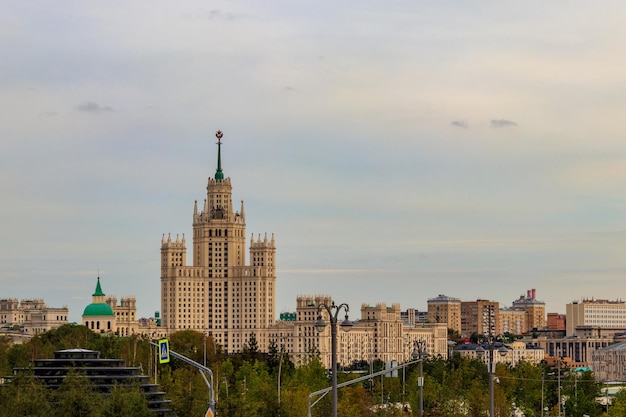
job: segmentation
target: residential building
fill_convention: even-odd
[[[232,201],[232,180],[224,176],[221,156],[222,132],[218,130],[217,135],[217,168],[214,176],[208,179],[205,202],[199,207],[196,200],[193,211],[193,243],[192,252],[193,266],[187,265],[187,252],[185,236],[174,238],[163,235],[161,246],[161,302],[162,324],[166,332],[190,329],[207,333],[228,353],[240,351],[253,336],[256,340],[260,350],[268,348],[267,330],[275,321],[276,248],[274,236],[252,236],[249,249],[250,265],[246,265],[246,217],[242,200],[239,211],[235,211]]]
[[[138,333],[139,326],[139,322],[136,317],[136,298],[131,296],[129,297],[122,297],[119,304],[116,296],[110,296],[106,297],[105,301],[113,310],[116,322],[116,333],[120,336],[127,336]]]
[[[432,323],[445,323],[447,327],[460,334],[462,333],[461,312],[461,299],[451,297],[441,294],[436,297],[427,300],[428,310],[428,321]]]
[[[566,331],[566,315],[557,313],[547,313],[547,326],[548,330],[557,331]]]
[[[524,361],[533,364],[539,364],[544,358],[544,351],[542,348],[520,341],[505,344],[500,342],[494,343],[494,348],[493,359],[494,363],[505,363],[513,367],[517,366],[520,361]],[[479,344],[468,343],[457,346],[453,349],[453,353],[472,359],[476,359],[485,362],[485,364],[489,364],[489,344],[485,343]]]
[[[587,334],[594,332],[601,336],[611,337],[615,335],[626,331],[626,303],[620,300],[592,299],[584,299],[581,301],[575,301],[566,305],[566,334],[569,336],[583,332]]]
[[[517,335],[521,335],[528,332],[528,320],[526,311],[513,308],[503,308],[499,310],[500,326],[496,334],[502,334],[509,333]]]
[[[3,333],[7,333],[11,331],[31,336],[42,333],[68,323],[68,310],[67,306],[59,307],[50,307],[44,303],[44,299],[39,298],[35,299],[23,299],[19,301],[17,298],[8,298],[4,299],[0,299],[0,327]]]
[[[499,314],[499,302],[480,299],[476,301],[461,301],[461,337],[469,337],[473,334],[491,335],[493,336],[497,335],[499,329],[501,328]]]
[[[536,330],[543,330],[546,326],[546,320],[545,303],[536,299],[536,291],[534,288],[527,291],[525,298],[522,294],[517,300],[513,301],[512,306],[513,309],[521,310],[526,313],[526,320],[524,333]]]
[[[418,323],[411,325],[403,321],[399,304],[388,305],[381,303],[374,306],[362,304],[359,318],[354,318],[353,314],[348,314],[354,325],[347,331],[337,331],[337,359],[340,366],[347,366],[356,361],[364,360],[370,362],[377,360],[403,362],[411,359],[415,341],[424,341],[427,350],[431,356],[447,358],[447,328],[445,324],[429,323]],[[267,338],[290,354],[292,361],[297,364],[310,355],[319,353],[322,362],[327,368],[331,368],[331,328],[328,324],[321,333],[314,327],[319,315],[320,304],[331,305],[332,297],[325,295],[299,296],[297,300],[296,319],[280,320],[269,329]],[[325,321],[329,323],[328,313],[322,308],[321,314]]]

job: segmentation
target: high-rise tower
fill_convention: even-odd
[[[232,200],[232,187],[230,178],[225,178],[222,169],[221,146],[222,132],[218,131],[216,135],[218,142],[217,168],[213,178],[209,177],[203,206],[199,208],[196,200],[193,213],[193,266],[186,266],[186,245],[184,236],[173,240],[170,236],[162,238],[161,253],[161,305],[163,325],[168,332],[186,329],[192,329],[210,334],[227,352],[239,352],[253,334],[260,348],[267,346],[266,328],[275,322],[275,283],[276,279],[275,258],[276,253],[274,237],[252,237],[250,244],[250,266],[246,266],[245,246],[246,242],[246,230],[244,204],[242,200],[239,211],[234,211]]]

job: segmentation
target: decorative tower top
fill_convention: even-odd
[[[97,278],[97,283],[95,291],[92,295],[93,296],[103,296],[105,295],[101,288],[99,275]]]
[[[218,143],[218,163],[215,178],[216,181],[221,181],[224,179],[224,175],[222,171],[221,164],[221,139],[223,136],[223,132],[220,130],[218,130],[215,135],[216,136],[218,140],[217,145]]]

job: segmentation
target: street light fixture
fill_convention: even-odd
[[[338,316],[341,310],[345,310],[345,319],[340,325],[343,331],[349,331],[353,324],[348,318],[349,307],[345,302],[337,306],[333,300],[330,306],[324,303],[320,303],[318,306],[318,318],[314,325],[315,329],[320,333],[323,332],[327,324],[321,314],[324,309],[328,313],[331,326],[331,356],[332,364],[331,368],[332,376],[332,416],[337,417],[337,330]]]
[[[496,365],[494,355],[494,351],[497,351],[502,358],[507,354],[508,350],[506,347],[502,346],[496,350],[495,345],[495,339],[493,336],[489,336],[488,341],[488,349],[489,354],[488,359],[489,383],[490,401],[490,410],[489,417],[495,417],[494,396],[494,389],[495,375]],[[485,350],[483,347],[479,346],[476,350],[476,352],[481,358],[484,354]]]
[[[424,340],[414,340],[414,349],[412,353],[413,359],[419,360],[419,374],[418,378],[419,394],[419,417],[423,417],[424,410],[423,407],[423,387],[424,383],[423,374],[423,361],[429,354],[425,347],[426,344]]]

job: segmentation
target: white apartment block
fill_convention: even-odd
[[[22,333],[30,335],[36,335],[61,326],[68,323],[68,308],[65,306],[60,308],[50,307],[46,305],[43,299],[22,299],[19,303],[17,298],[8,298],[6,299],[0,299],[0,326],[3,332],[16,328]]]
[[[619,301],[584,299],[581,301],[575,301],[566,305],[566,335],[571,336],[587,329],[589,333],[594,329],[606,334],[614,335],[616,333],[620,333],[626,330],[626,303]]]

